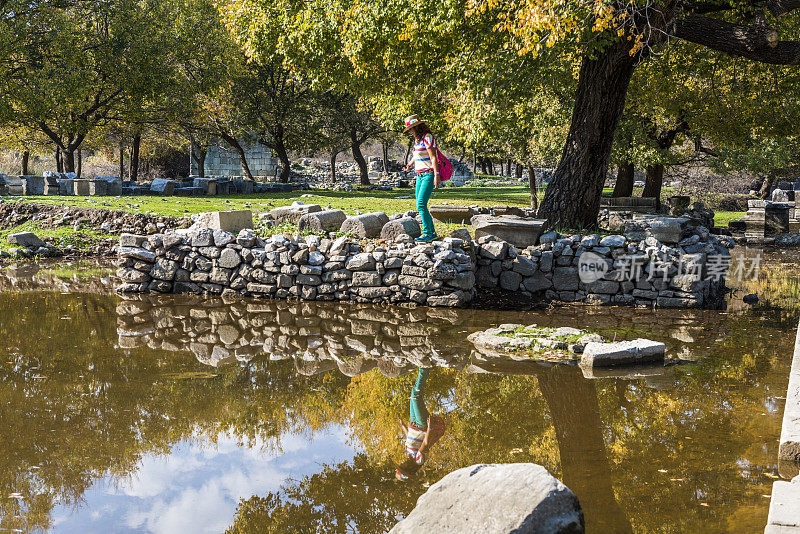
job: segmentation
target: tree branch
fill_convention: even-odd
[[[783,65],[800,65],[800,41],[779,41],[777,32],[773,29],[761,26],[748,26],[738,25],[712,18],[695,15],[688,15],[673,22],[668,33],[672,36],[732,55],[770,64]]]

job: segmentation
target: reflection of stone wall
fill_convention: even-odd
[[[293,359],[299,373],[313,374],[338,368],[345,375],[354,376],[376,367],[386,376],[396,376],[417,366],[464,367],[469,356],[462,335],[452,339],[447,333],[461,320],[454,310],[418,309],[384,309],[371,305],[347,304],[322,304],[271,300],[229,303],[216,299],[194,299],[180,304],[153,296],[133,296],[117,305],[119,346],[123,348],[147,347],[173,351],[190,351],[204,364],[215,366],[228,362],[248,361],[263,352],[272,360]]]
[[[225,146],[212,145],[208,147],[204,164],[206,176],[243,176],[239,155]],[[270,150],[259,143],[250,143],[242,142],[242,146],[245,152],[248,165],[253,176],[274,176],[278,162],[273,158]],[[196,162],[191,158],[190,174],[194,177],[199,173]]]
[[[93,263],[84,264],[52,261],[13,263],[0,267],[0,291],[48,291],[73,292],[99,294],[113,294],[117,281],[113,275],[113,266]],[[84,274],[85,269],[92,269],[91,274]]]

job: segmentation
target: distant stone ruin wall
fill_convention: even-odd
[[[225,146],[211,145],[207,151],[205,161],[205,176],[243,176],[240,160],[238,154]],[[276,174],[277,162],[270,150],[260,143],[250,143],[242,142],[242,146],[245,152],[248,165],[252,175],[262,177],[274,176]],[[191,176],[197,176],[199,171],[196,163],[192,157],[190,168]]]
[[[341,238],[334,241],[316,236],[291,240],[279,234],[265,242],[246,229],[237,236],[224,231],[202,228],[181,236],[177,233],[143,236],[124,234],[120,237],[118,272],[124,283],[117,289],[124,293],[186,293],[295,299],[417,304],[431,306],[462,307],[471,302],[478,289],[510,291],[522,299],[671,308],[715,307],[720,303],[724,291],[731,243],[708,233],[705,228],[686,225],[687,219],[671,219],[666,223],[636,230],[642,234],[633,239],[620,235],[605,236],[591,235],[562,236],[553,232],[542,235],[541,244],[521,250],[489,235],[475,243],[457,238],[417,245],[404,242],[383,246]]]

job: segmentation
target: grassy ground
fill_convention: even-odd
[[[745,216],[746,212],[730,211],[719,211],[715,213],[714,221],[715,219],[715,226],[720,227],[727,227],[729,222],[733,220],[738,220]]]
[[[9,250],[14,248],[18,248],[18,245],[10,244],[7,239],[10,234],[22,232],[33,232],[42,239],[52,237],[55,245],[62,249],[70,245],[79,250],[86,250],[90,248],[103,238],[115,237],[110,234],[91,228],[83,228],[76,231],[70,226],[61,227],[53,229],[49,228],[43,228],[35,223],[30,221],[23,224],[0,230],[0,250]]]
[[[58,196],[24,197],[24,200],[49,204],[118,209],[134,213],[146,213],[175,216],[189,215],[207,211],[250,209],[255,213],[290,204],[296,200],[341,209],[350,215],[356,212],[381,211],[392,213],[414,209],[413,189],[408,188],[389,191],[353,191],[349,192],[321,190],[297,191],[299,192],[243,195],[232,195],[225,197],[171,197],[167,198],[143,196],[129,197],[90,197]],[[526,187],[516,186],[505,187],[461,188],[443,188],[435,192],[431,203],[488,206],[504,204],[522,206],[530,206],[530,195]]]
[[[388,191],[355,191],[347,192],[323,190],[298,191],[291,193],[280,193],[241,195],[233,195],[225,197],[174,197],[164,198],[152,196],[118,197],[35,196],[14,198],[18,200],[47,204],[114,209],[135,213],[172,216],[186,216],[202,212],[250,209],[255,214],[281,206],[288,205],[297,200],[310,204],[314,203],[342,210],[349,215],[377,211],[383,211],[392,214],[417,209],[411,188]],[[431,204],[473,205],[489,206],[510,205],[525,207],[530,205],[529,188],[520,186],[484,187],[441,188],[434,193]],[[42,237],[59,232],[70,233],[72,229],[66,228],[53,231],[39,230],[34,226],[7,230],[0,233],[0,239],[5,243],[7,234],[19,231],[33,231]],[[453,230],[464,225],[436,223],[437,232],[441,235],[447,235]],[[3,243],[0,248],[9,248]]]

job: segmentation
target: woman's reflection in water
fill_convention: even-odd
[[[401,418],[397,418],[404,437],[405,454],[403,460],[397,467],[395,476],[399,480],[405,480],[417,473],[426,461],[431,447],[440,438],[444,431],[444,421],[439,417],[430,415],[425,404],[424,395],[426,382],[430,369],[419,367],[418,375],[411,392],[409,407],[409,422],[407,426]]]

